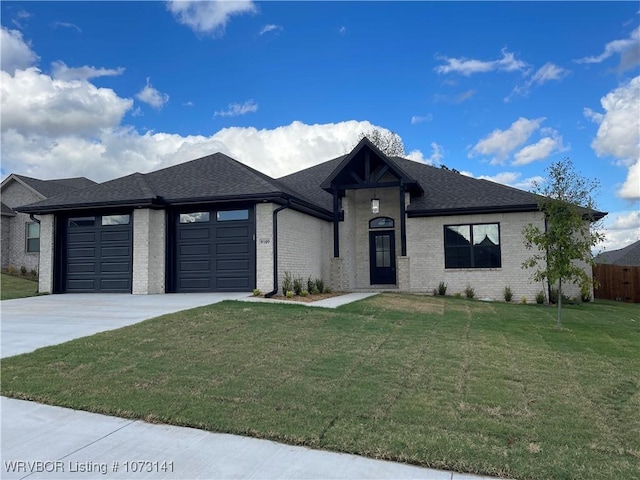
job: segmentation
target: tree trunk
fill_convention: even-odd
[[[557,328],[561,328],[562,326],[562,278],[559,279],[558,297],[557,301],[558,303]]]

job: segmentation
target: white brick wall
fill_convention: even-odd
[[[542,215],[538,212],[522,213],[462,215],[442,217],[411,218],[407,220],[407,246],[411,264],[411,291],[431,292],[442,280],[448,285],[447,294],[463,292],[467,285],[473,287],[477,298],[489,298],[502,301],[505,286],[511,286],[515,301],[520,301],[523,296],[530,302],[535,301],[536,294],[544,288],[542,284],[531,280],[533,271],[522,269],[522,263],[532,255],[532,251],[525,249],[522,232],[527,224],[532,223],[544,227]],[[500,235],[502,267],[493,269],[444,269],[444,225],[474,223],[496,223],[500,223]]]
[[[278,206],[271,203],[258,203],[255,208],[256,226],[256,287],[263,293],[268,293],[274,289],[273,274],[273,210]]]
[[[19,270],[23,265],[28,271],[38,269],[38,253],[26,253],[26,224],[31,222],[29,214],[15,212],[18,214],[14,217],[8,217],[10,225],[7,239],[4,234],[2,240],[2,258],[3,262],[2,267],[5,268],[11,265]],[[11,181],[2,189],[2,201],[9,207],[14,208],[42,200],[44,197],[38,195],[21,184],[15,181]]]
[[[37,216],[40,220],[40,243],[39,266],[39,284],[38,291],[41,293],[53,293],[54,243],[54,215],[50,214]]]
[[[300,276],[306,281],[310,275],[313,279],[321,277],[328,286],[330,279],[330,257],[332,253],[332,223],[312,217],[289,208],[278,213],[278,287],[280,289],[285,270],[289,272],[295,277]]]
[[[133,213],[133,275],[132,294],[157,294],[165,292],[166,226],[166,214],[164,210],[136,209]]]

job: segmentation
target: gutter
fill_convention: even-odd
[[[39,234],[38,232],[39,237],[39,241],[40,243],[41,233],[41,222],[39,219],[35,218],[34,213],[30,214],[29,215],[30,220],[38,224],[39,226]],[[37,256],[37,264],[38,284],[38,294],[39,292],[39,277],[40,257],[40,244],[39,246]]]
[[[285,209],[290,208],[291,201],[288,199],[286,204],[279,207],[273,211],[273,220],[272,224],[273,232],[273,269],[274,289],[271,291],[265,294],[265,298],[271,298],[277,293],[278,289],[278,256],[277,215],[279,212]]]

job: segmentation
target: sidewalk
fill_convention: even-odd
[[[2,468],[0,476],[4,479],[139,479],[409,479],[450,480],[477,480],[488,478],[423,468],[399,463],[369,459],[355,455],[342,454],[280,444],[270,441],[225,434],[217,434],[190,428],[153,424],[0,397],[2,416]]]

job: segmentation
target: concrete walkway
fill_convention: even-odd
[[[240,300],[251,302],[277,303],[307,306],[311,307],[334,308],[367,298],[378,294],[380,292],[361,292],[357,293],[350,293],[339,295],[321,300],[310,302],[297,301],[280,299],[269,299],[261,297],[247,297]]]
[[[3,479],[98,479],[111,478],[134,479],[398,479],[465,480],[488,478],[423,468],[399,463],[375,460],[353,455],[336,453],[280,444],[266,440],[223,434],[217,434],[195,429],[152,424],[1,397],[0,404],[2,415],[2,469],[0,475]]]

